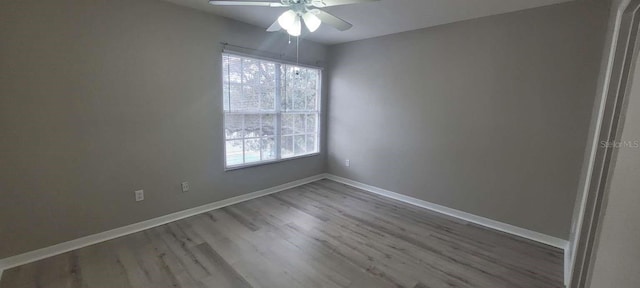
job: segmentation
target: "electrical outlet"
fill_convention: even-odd
[[[189,183],[187,182],[182,182],[181,184],[182,192],[188,192],[189,190]]]
[[[135,191],[135,200],[136,202],[143,201],[144,199],[144,191],[142,190],[139,190]]]
[[[350,160],[348,159],[345,160],[345,165],[346,167],[350,167]]]

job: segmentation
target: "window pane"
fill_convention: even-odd
[[[251,138],[260,137],[261,125],[260,123],[261,115],[257,114],[256,115],[246,114],[244,120],[244,137],[247,138]]]
[[[316,143],[316,136],[314,135],[307,135],[306,138],[306,152],[309,153],[314,153],[318,152],[317,146]]]
[[[295,156],[294,151],[294,141],[293,136],[283,136],[281,139],[281,154],[282,158],[286,158],[290,157]]]
[[[258,72],[258,65],[257,65],[260,61],[247,58],[243,58],[242,62],[243,84],[258,84],[260,75],[256,72]]]
[[[283,86],[281,92],[281,110],[284,111],[291,111],[293,106],[293,96],[291,91],[287,89],[287,86]]]
[[[261,94],[260,87],[249,85],[243,85],[243,94],[241,107],[242,111],[260,111],[260,100]]]
[[[307,114],[306,117],[306,133],[316,133],[317,131],[317,115],[315,114]]]
[[[223,106],[224,111],[226,112],[230,111],[230,99],[229,94],[230,92],[228,83],[223,83]]]
[[[294,108],[297,98],[299,91],[296,91],[296,87],[299,86],[299,80],[296,76],[296,71],[293,66],[285,65],[285,71],[282,76],[284,83],[282,94],[284,98],[284,106],[283,110],[288,111],[296,110]]]
[[[275,75],[276,67],[275,63],[271,63],[266,61],[261,61],[259,66],[260,72],[260,84],[263,86],[274,86],[276,78]]]
[[[243,115],[229,115],[228,113],[225,117],[225,131],[226,139],[239,139],[244,137],[243,129]]]
[[[243,141],[241,140],[234,140],[230,141],[226,141],[226,162],[227,166],[232,166],[236,165],[243,164]]]
[[[245,153],[244,155],[245,159],[245,163],[259,162],[261,159],[261,154],[260,139],[247,139],[249,140],[245,140]]]
[[[317,98],[318,88],[319,70],[288,65],[287,64],[282,70],[283,101],[282,105],[284,111],[312,111],[317,109]]]
[[[275,136],[276,122],[276,115],[274,114],[264,114],[260,117],[262,117],[262,131],[261,136]]]
[[[240,57],[228,56],[227,59],[227,67],[225,68],[229,69],[226,71],[227,75],[226,79],[227,81],[232,83],[241,84],[242,82],[242,76],[241,74],[242,70],[241,59]]]
[[[305,135],[296,135],[298,136],[294,136],[294,153],[296,156],[306,154],[306,140]]]
[[[302,74],[302,80],[300,83],[301,87],[300,88],[303,92],[303,101],[305,101],[307,111],[312,110],[317,110],[317,101],[318,85],[319,71],[314,69],[303,69]]]
[[[290,80],[288,83],[287,96],[292,99],[288,106],[289,110],[300,111],[306,109],[306,100],[304,96],[304,92],[303,88],[304,84],[301,82],[305,81],[299,77],[293,76]],[[300,71],[292,70],[293,75],[294,75]]]
[[[228,75],[229,67],[229,56],[224,55],[226,56],[223,56],[223,66],[222,71],[223,79],[222,83],[223,89],[223,105],[224,111],[229,111],[229,73]]]
[[[293,94],[289,91],[287,94],[287,92],[283,93],[284,101],[285,104],[282,110],[287,111],[293,111],[293,98],[294,98]]]
[[[275,88],[273,87],[263,87],[263,91],[260,95],[261,99],[260,100],[261,110],[266,111],[275,111]]]
[[[306,129],[305,126],[306,125],[305,120],[305,114],[295,114],[293,115],[294,125],[294,134],[304,134]]]
[[[282,114],[281,120],[282,130],[282,135],[290,135],[294,133],[294,115],[292,114]]]
[[[228,95],[230,104],[229,111],[241,111],[245,110],[246,104],[245,106],[244,99],[242,89],[242,85],[240,84],[234,83],[230,83],[228,88],[230,94]]]
[[[303,86],[300,87],[307,90],[316,90],[318,82],[317,83],[319,72],[319,70],[308,68],[300,67],[299,69],[298,67],[299,73],[299,78],[302,80]]]
[[[275,104],[280,106],[280,110],[282,111],[286,111],[286,101],[287,97],[286,92],[286,65],[280,65],[280,78],[278,83],[277,84],[277,88],[280,92],[280,102]]]
[[[308,111],[312,111],[317,109],[317,89],[313,89],[311,90],[307,90],[305,97],[306,97],[306,110]]]
[[[263,161],[270,160],[275,160],[276,158],[276,145],[275,138],[263,138],[262,140],[261,138],[262,159]]]
[[[275,76],[276,67],[275,63],[270,63],[265,61],[261,61],[259,66],[260,74],[260,78],[259,85],[261,88],[261,97],[260,101],[262,110],[273,111],[275,110],[276,82],[276,74]]]
[[[295,82],[293,83],[292,94],[293,92],[292,99],[292,105],[293,105],[292,109],[296,111],[301,111],[306,110],[306,106],[305,91],[300,87],[304,85],[301,83],[303,80],[296,78]]]
[[[230,56],[226,55],[223,55],[222,63],[223,65],[222,71],[223,73],[223,80],[224,82],[228,82],[229,80],[228,76],[229,64],[229,60]]]

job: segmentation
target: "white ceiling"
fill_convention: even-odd
[[[314,41],[325,44],[335,44],[435,26],[465,20],[565,2],[573,0],[382,0],[378,2],[325,8],[331,13],[352,23],[354,27],[347,31],[341,32],[324,25],[314,33],[304,32],[302,37]],[[190,7],[265,28],[271,25],[286,8],[244,7],[215,6],[208,4],[208,0],[165,0],[176,4]]]

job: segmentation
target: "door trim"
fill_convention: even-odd
[[[619,28],[619,33],[615,41],[615,51],[610,79],[604,104],[602,120],[599,124],[596,153],[592,159],[593,167],[590,177],[582,221],[575,251],[575,259],[570,284],[570,288],[579,288],[588,287],[590,280],[595,257],[594,251],[597,246],[603,217],[609,192],[609,187],[612,169],[615,165],[617,150],[609,145],[601,145],[601,143],[612,143],[620,140],[620,131],[623,126],[628,102],[628,93],[630,89],[632,77],[635,70],[640,38],[639,32],[640,24],[640,0],[632,0],[624,10]]]

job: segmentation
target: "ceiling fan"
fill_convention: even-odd
[[[281,0],[277,2],[245,1],[226,1],[210,0],[209,3],[213,5],[228,6],[254,6],[280,8],[290,8],[280,16],[266,31],[273,32],[285,29],[291,36],[300,36],[302,29],[302,21],[311,33],[316,31],[323,22],[341,31],[345,31],[354,26],[348,22],[318,8],[361,3],[375,2],[380,0]]]

